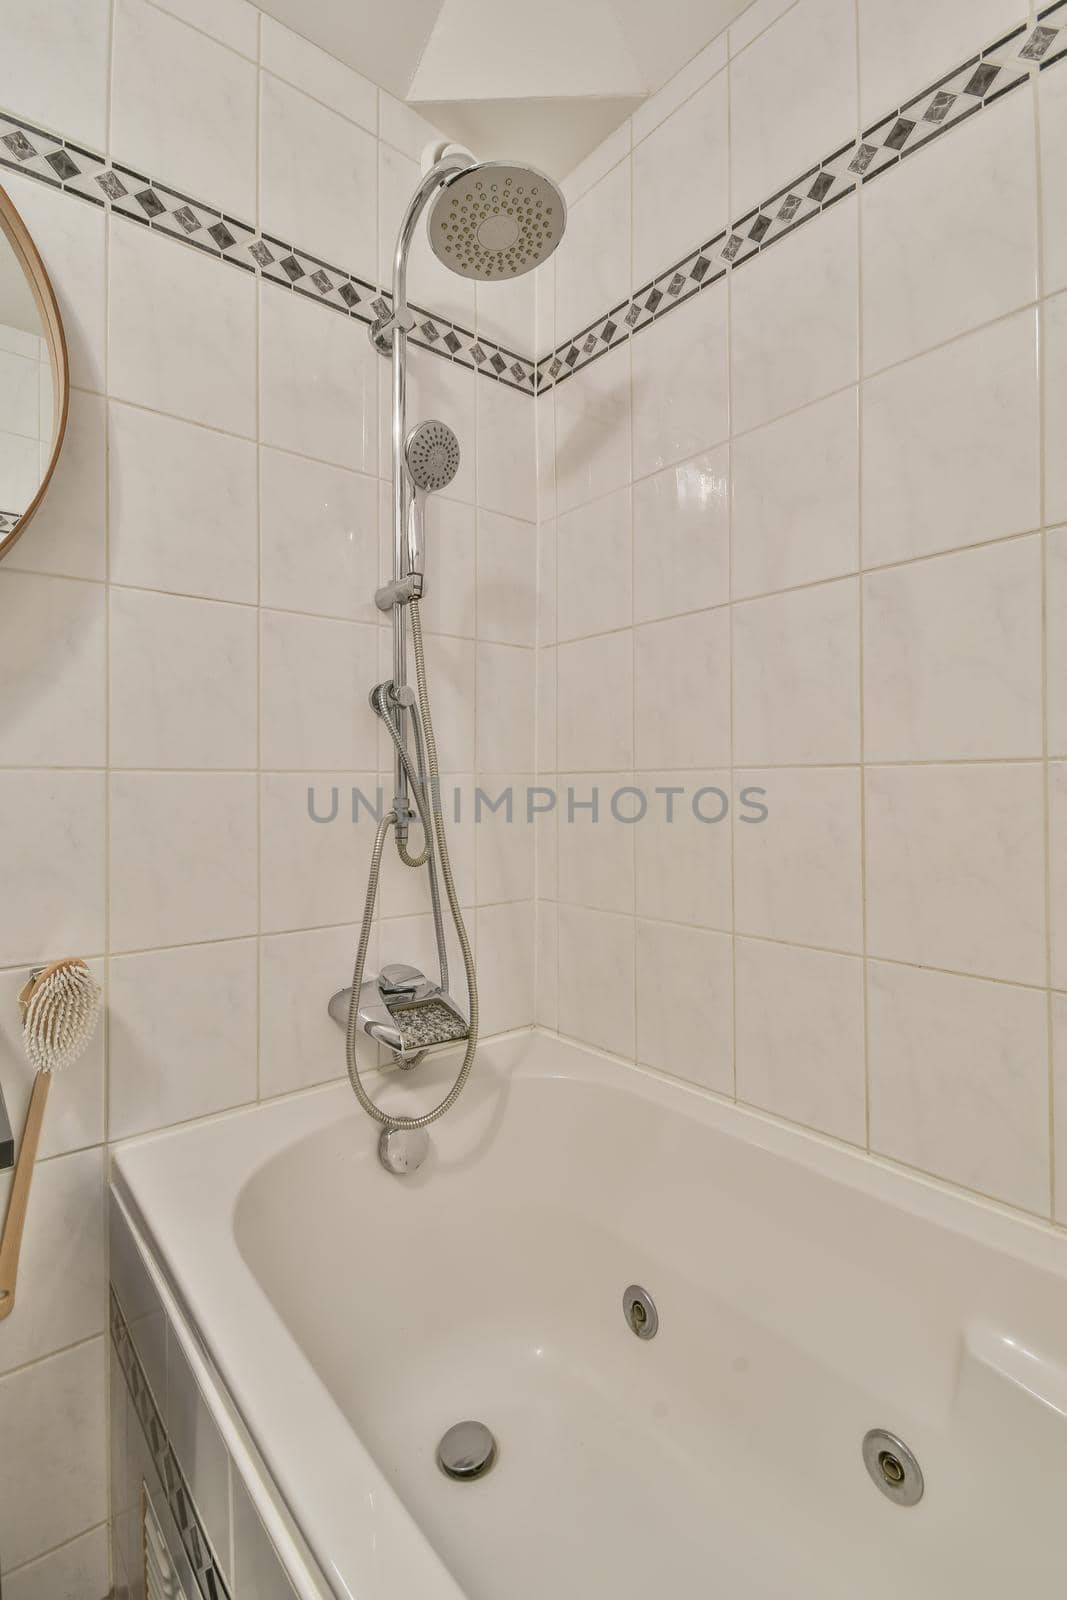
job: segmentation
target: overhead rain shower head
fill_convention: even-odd
[[[477,280],[490,281],[523,275],[548,258],[558,246],[566,225],[566,203],[554,183],[535,170],[505,162],[481,162],[458,174],[443,185],[432,207],[427,224],[432,251],[456,274]]]
[[[405,458],[409,474],[416,488],[427,493],[440,491],[448,487],[455,477],[460,463],[460,448],[458,438],[452,429],[439,420],[432,419],[415,426],[408,435],[405,447]]]

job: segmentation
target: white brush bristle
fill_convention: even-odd
[[[36,981],[27,1003],[23,1027],[24,1044],[29,1060],[37,1071],[56,1071],[74,1062],[84,1051],[92,1036],[100,1010],[101,990],[85,963],[79,959],[72,959],[58,964]]]

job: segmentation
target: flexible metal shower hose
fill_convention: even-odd
[[[439,794],[439,766],[428,691],[419,602],[414,599],[408,604],[426,763],[425,786],[417,777],[413,788],[426,837],[425,848],[418,858],[399,852],[406,865],[424,864],[435,849],[451,915],[460,945],[469,995],[469,1028],[463,1061],[448,1093],[433,1109],[419,1117],[393,1116],[383,1111],[370,1097],[363,1085],[356,1056],[359,999],[377,897],[383,851],[389,829],[398,823],[395,810],[384,816],[377,828],[372,853],[359,942],[355,960],[346,1034],[346,1060],[351,1086],[364,1112],[387,1127],[414,1129],[426,1127],[445,1114],[457,1100],[468,1079],[478,1044],[479,1014],[475,966],[453,876]],[[424,802],[426,785],[430,789],[428,806]],[[405,767],[411,766],[404,750]]]

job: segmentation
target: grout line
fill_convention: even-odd
[[[867,745],[866,715],[865,582],[862,578],[857,585],[858,621],[858,698],[860,767],[859,772],[859,861],[862,964],[862,1004],[864,1095],[864,1142],[867,1153],[871,1153],[871,1058],[868,936],[868,834],[866,773]],[[859,567],[864,567],[864,524],[863,520],[865,388],[863,378],[865,366],[864,312],[865,299],[863,231],[865,196],[862,184],[857,195],[856,218],[857,282],[856,309],[857,350],[857,385],[856,408],[857,432],[856,550]],[[862,106],[861,23],[859,0],[853,4],[857,105],[858,115]]]
[[[1044,894],[1046,979],[1046,1032],[1048,1091],[1049,1214],[1054,1220],[1057,1211],[1055,1025],[1052,985],[1055,926],[1053,889],[1052,770],[1050,750],[1048,531],[1041,534],[1041,710],[1044,769],[1043,802]],[[1045,253],[1046,241],[1040,80],[1035,74],[1030,85],[1033,99],[1038,298],[1042,306],[1037,319],[1037,378],[1040,516],[1043,529],[1047,523],[1047,465],[1048,447],[1046,391],[1048,364],[1045,343]]]
[[[10,1581],[23,1574],[33,1565],[71,1547],[90,1535],[102,1531],[109,1535],[111,1525],[110,1518],[90,1524],[73,1535],[57,1544],[52,1545],[13,1568],[5,1569],[4,1577]]]

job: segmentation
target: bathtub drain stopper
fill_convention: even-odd
[[[657,1310],[651,1297],[640,1285],[631,1285],[624,1291],[623,1302],[624,1315],[631,1330],[641,1340],[651,1340],[658,1331],[659,1322]]]
[[[918,1462],[911,1450],[896,1436],[882,1429],[868,1431],[863,1441],[862,1454],[867,1470],[876,1487],[895,1504],[902,1506],[914,1506],[922,1499],[924,1492],[924,1479]]]
[[[458,1481],[470,1481],[480,1477],[490,1470],[496,1458],[496,1442],[490,1430],[481,1422],[469,1420],[454,1424],[443,1436],[438,1447],[437,1456],[438,1465],[447,1476]]]

